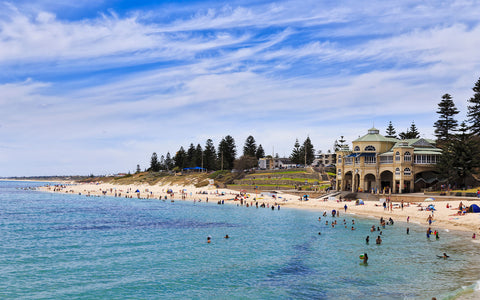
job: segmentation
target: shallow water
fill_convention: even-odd
[[[117,198],[43,193],[17,188],[36,185],[30,182],[0,182],[0,231],[2,238],[0,249],[0,299],[28,298],[33,299],[99,299],[229,298],[236,299],[428,299],[435,295],[438,299],[476,297],[471,291],[480,278],[479,251],[480,244],[472,243],[467,234],[441,231],[439,240],[425,238],[425,228],[409,223],[410,235],[405,235],[406,224],[397,223],[382,230],[383,245],[375,245],[376,232],[370,233],[371,224],[378,225],[378,220],[341,215],[335,228],[325,225],[325,220],[332,221],[331,216],[318,221],[319,212],[283,208],[279,210],[249,208],[203,202],[199,203]],[[369,261],[367,266],[362,265],[358,255],[368,252]],[[435,257],[444,252],[452,256],[446,260]],[[366,245],[364,238],[370,234],[370,244]],[[208,245],[205,238],[210,235],[213,241]],[[350,230],[354,218],[356,231]],[[347,228],[342,224],[345,217],[347,222]],[[231,239],[223,239],[226,233]]]

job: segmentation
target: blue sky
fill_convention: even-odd
[[[95,0],[73,1],[20,1],[0,2],[0,161],[0,176],[87,174],[106,174],[134,170],[137,164],[147,168],[152,152],[174,154],[180,147],[204,142],[211,137],[216,146],[225,135],[233,135],[240,153],[247,136],[253,135],[266,151],[289,156],[296,138],[302,142],[308,135],[317,150],[328,151],[341,134],[350,142],[366,132],[374,124],[383,134],[390,120],[399,131],[405,131],[414,120],[423,137],[432,138],[437,106],[443,94],[450,93],[460,111],[459,120],[465,119],[467,100],[473,93],[471,89],[480,76],[480,1],[319,1],[123,1]]]

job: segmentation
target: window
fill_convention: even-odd
[[[395,175],[400,175],[400,170],[401,169],[397,168],[395,170]]]
[[[380,156],[380,164],[392,164],[393,162],[393,156]]]
[[[341,163],[342,162],[342,158],[340,154],[338,157],[338,163]]]
[[[355,164],[360,164],[360,157],[356,157],[355,160]]]
[[[351,157],[345,157],[344,161],[345,165],[352,165],[353,163],[353,158]]]
[[[374,156],[370,157],[365,157],[365,164],[376,164],[376,157]]]
[[[360,151],[360,147],[359,146],[355,146],[354,151]]]
[[[400,161],[400,153],[397,151],[395,154],[395,161]]]
[[[411,171],[410,168],[405,168],[404,171],[404,175],[406,176],[410,176],[411,175]]]
[[[341,173],[341,169],[338,169],[337,175],[339,175],[340,177]]]
[[[414,158],[414,163],[417,164],[436,164],[438,160],[439,155],[415,155]]]
[[[411,153],[407,151],[407,152],[404,153],[404,161],[411,161]]]
[[[367,151],[376,151],[375,147],[371,145],[367,145],[369,146],[366,146],[364,150]]]

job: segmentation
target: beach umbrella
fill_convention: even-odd
[[[435,199],[431,197],[427,198],[423,201],[428,201],[426,202],[431,201],[435,201]]]

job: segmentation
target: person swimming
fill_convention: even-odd
[[[451,256],[449,256],[445,253],[442,254],[444,255],[437,255],[438,258],[442,258],[446,259],[450,257]]]
[[[367,236],[366,239],[366,244],[369,244],[369,236]]]
[[[229,235],[227,233],[224,238],[228,239],[229,237]]]
[[[209,235],[207,238],[207,243],[211,243],[211,238]]]
[[[364,253],[363,258],[363,263],[365,266],[368,262],[368,257],[367,253]]]
[[[376,244],[380,245],[382,243],[382,239],[381,239],[380,235],[379,235],[376,240]]]

